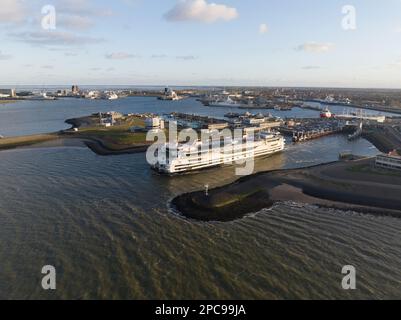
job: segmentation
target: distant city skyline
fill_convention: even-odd
[[[358,0],[347,2],[336,0],[327,1],[317,0],[264,0],[153,0],[149,1],[137,0],[96,1],[92,0],[3,0],[0,9],[0,86],[49,85],[77,85],[196,86],[349,87],[362,88],[401,88],[401,0],[389,0],[384,3],[377,0]],[[47,19],[52,17],[52,6],[56,10],[55,20]],[[347,29],[344,23],[352,26]]]

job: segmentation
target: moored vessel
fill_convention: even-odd
[[[201,170],[202,169],[232,164],[249,160],[283,151],[285,147],[285,141],[283,137],[280,133],[260,132],[253,136],[245,135],[238,139],[219,139],[216,141],[211,140],[206,144],[199,140],[192,144],[170,143],[166,144],[159,149],[156,155],[158,162],[151,167],[160,173],[167,174],[175,174]]]

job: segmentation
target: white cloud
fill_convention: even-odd
[[[315,53],[321,53],[330,51],[334,46],[332,43],[321,43],[313,42],[309,42],[298,46],[296,49],[298,51],[303,51]]]
[[[261,24],[260,24],[259,28],[259,32],[260,34],[264,34],[268,33],[269,29],[267,24],[263,23]]]
[[[94,23],[91,18],[87,17],[88,16],[73,15],[69,15],[59,14],[57,18],[57,25],[68,29],[75,29],[80,30],[87,29],[93,26],[95,24]]]
[[[57,6],[58,12],[65,14],[77,15],[94,16],[110,16],[114,14],[110,9],[106,9],[99,7],[95,6],[96,1],[84,0],[59,0]]]
[[[2,50],[1,52],[0,50],[0,60],[8,60],[12,58],[12,55],[7,54],[3,54]]]
[[[50,32],[42,31],[40,32],[29,32],[13,33],[8,35],[19,41],[41,46],[49,46],[53,45],[56,46],[63,45],[61,46],[81,45],[98,43],[103,41],[103,39],[96,38],[84,36],[80,36],[73,33],[65,32]]]
[[[394,67],[399,68],[397,67],[401,67],[401,59],[399,59],[394,62],[390,64],[388,65],[393,68]]]
[[[26,17],[27,11],[25,6],[22,0],[1,0],[0,9],[0,23],[17,23],[23,21]]]
[[[198,58],[195,56],[191,55],[188,55],[184,56],[176,56],[176,59],[181,60],[189,61],[190,60],[195,60]]]
[[[169,57],[165,54],[154,54],[150,57],[153,59],[163,59]]]
[[[108,59],[115,60],[122,60],[134,58],[139,57],[136,55],[123,52],[116,52],[114,53],[106,54],[106,56],[104,56]]]
[[[208,23],[212,23],[221,20],[227,21],[235,19],[239,16],[238,12],[236,8],[229,7],[221,4],[209,3],[205,0],[179,0],[177,4],[170,11],[166,13],[164,17],[169,21],[195,21]]]
[[[301,68],[304,70],[317,70],[322,68],[319,66],[309,65],[311,66],[305,66]]]

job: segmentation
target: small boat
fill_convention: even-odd
[[[327,108],[321,112],[320,115],[321,118],[325,118],[328,119],[333,117],[333,115],[329,109]]]
[[[233,113],[231,112],[226,114],[225,113],[224,117],[229,118],[236,118],[240,117],[240,114],[238,113]]]

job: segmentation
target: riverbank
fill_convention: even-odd
[[[102,156],[109,155],[118,155],[145,152],[152,142],[146,141],[146,132],[131,132],[131,126],[145,127],[144,120],[135,116],[121,117],[115,125],[110,127],[99,126],[99,115],[94,115],[78,118],[69,119],[64,122],[71,125],[71,129],[54,133],[14,137],[7,137],[0,139],[0,151],[22,147],[43,146],[51,147],[76,145],[75,140],[79,145],[84,145],[97,154]],[[69,142],[65,141],[72,140]]]
[[[15,148],[31,146],[42,143],[57,140],[61,137],[56,133],[52,133],[54,134],[45,134],[26,136],[14,137],[4,138],[0,139],[0,151],[3,150],[15,149]]]
[[[53,134],[48,134],[14,137],[0,139],[0,151],[8,150],[27,147],[32,148],[36,147],[41,148],[66,147],[86,146],[87,147],[96,154],[104,156],[109,155],[134,154],[135,153],[146,152],[149,145],[148,143],[140,143],[118,144],[116,140],[113,144],[113,139],[105,140],[94,136],[81,134],[51,133]]]
[[[17,102],[17,100],[6,100],[0,99],[0,105],[3,104],[9,104]]]
[[[261,173],[248,177],[243,178],[232,184],[209,191],[207,196],[204,191],[186,194],[176,197],[172,202],[173,207],[188,218],[204,221],[231,221],[272,206],[278,202],[291,201],[300,203],[368,213],[392,215],[401,217],[401,174],[375,169],[372,164],[373,159],[365,159],[357,161],[337,162],[303,169],[283,170]],[[381,190],[380,194],[377,190]]]

